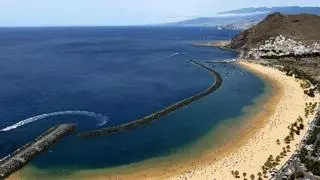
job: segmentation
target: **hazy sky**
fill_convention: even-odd
[[[320,6],[320,0],[0,0],[0,26],[48,26],[83,25],[124,25],[147,24],[169,22],[186,19],[194,17],[207,16],[214,16],[217,12],[239,8],[247,7],[274,6],[286,6],[290,5],[311,6]]]

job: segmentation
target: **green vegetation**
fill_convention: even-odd
[[[311,85],[314,84],[314,85],[320,83],[310,75],[301,70],[298,69],[293,67],[286,66],[281,70],[286,73],[287,76],[294,76],[294,77],[303,81],[301,84],[301,86],[304,90],[304,93],[309,96],[311,97],[315,97],[315,91],[319,90],[319,86],[318,88],[312,88]]]
[[[243,174],[244,180],[246,179],[246,177],[247,173],[245,172],[243,172]]]
[[[311,83],[308,81],[307,80],[303,80],[300,84],[301,88],[305,89],[309,89],[311,87]]]
[[[237,171],[231,171],[232,175],[236,178],[240,178],[239,173],[240,175],[239,171],[235,170]]]
[[[316,106],[317,108],[317,103],[316,102],[314,103],[308,102],[310,103],[306,103],[305,112],[305,117],[309,117],[307,116],[312,115],[315,113]]]
[[[301,171],[296,171],[296,173],[295,171],[293,175],[294,179],[300,178],[304,178],[304,173]]]
[[[317,138],[317,134],[319,134],[320,132],[320,128],[315,128],[315,130],[314,131],[310,133],[310,135],[307,140],[306,143],[308,145],[314,144]]]
[[[300,135],[300,131],[304,129],[304,119],[300,116],[299,116],[294,123],[293,123],[289,126],[288,127],[289,131],[289,135],[287,135],[284,139],[284,143],[287,145],[283,147],[282,150],[279,155],[276,156],[270,155],[267,160],[261,168],[262,168],[263,176],[264,178],[268,178],[267,173],[269,170],[274,169],[280,162],[282,158],[286,157],[288,152],[291,152],[291,148],[290,145],[289,145],[294,138],[295,135]],[[307,102],[306,107],[308,110],[312,110],[309,108],[314,108],[317,106],[312,104],[308,103]],[[281,144],[279,139],[277,139],[276,142],[279,146]]]
[[[309,154],[307,149],[303,148],[302,148],[299,154],[299,155],[301,162],[305,164],[306,168],[310,171],[315,175],[320,176],[320,161],[318,161],[308,158],[308,156]]]

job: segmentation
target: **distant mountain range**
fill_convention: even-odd
[[[301,14],[303,13],[320,15],[320,7],[304,7],[292,6],[290,7],[273,7],[269,8],[265,7],[253,8],[247,8],[239,9],[223,12],[218,13],[216,17],[201,17],[183,21],[165,24],[167,26],[197,26],[216,27],[219,29],[227,29],[244,30],[249,28],[255,25],[261,21],[269,15],[275,12],[279,12],[283,14]]]
[[[223,12],[217,13],[221,15],[224,14],[240,14],[253,13],[262,12],[266,12],[269,14],[271,14],[275,12],[279,12],[285,14],[299,14],[304,13],[315,14],[320,15],[320,7],[305,7],[295,6],[292,6],[288,7],[273,7],[269,8],[267,7],[249,8],[245,8],[239,9]]]

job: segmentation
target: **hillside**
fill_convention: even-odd
[[[284,15],[280,13],[275,13],[266,17],[263,21],[249,29],[241,33],[233,38],[231,43],[231,47],[235,49],[246,50],[256,47],[263,44],[267,40],[271,37],[275,37],[280,35],[280,34],[284,36],[295,40],[304,42],[308,43],[316,40],[320,40],[320,16],[308,14],[292,15]]]

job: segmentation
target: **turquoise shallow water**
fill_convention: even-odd
[[[1,114],[4,120],[0,122],[0,127],[4,128],[29,117],[45,113],[69,110],[78,110],[94,112],[109,118],[109,122],[103,126],[118,124],[142,117],[207,88],[215,79],[206,71],[187,62],[189,58],[204,62],[210,60],[220,60],[234,58],[237,54],[230,52],[208,47],[196,47],[191,45],[192,41],[223,39],[227,39],[237,32],[229,31],[220,31],[210,28],[92,28],[73,29],[62,28],[52,29],[10,29],[2,30],[1,43],[2,55],[0,63],[2,81],[1,98]],[[81,139],[73,135],[64,139],[48,152],[37,157],[30,165],[46,171],[61,174],[66,174],[84,169],[90,169],[114,167],[143,161],[152,158],[161,157],[173,154],[195,142],[220,124],[227,120],[236,118],[242,115],[244,107],[252,105],[253,101],[263,93],[265,85],[261,79],[235,65],[214,65],[208,64],[223,76],[223,86],[217,91],[182,109],[162,118],[158,121],[147,126],[128,131],[112,136],[87,139]],[[95,118],[74,114],[49,117],[6,132],[0,132],[0,155],[4,156],[52,125],[63,122],[74,122],[80,125],[79,131],[98,128],[101,122]],[[213,142],[222,137],[214,137]]]

